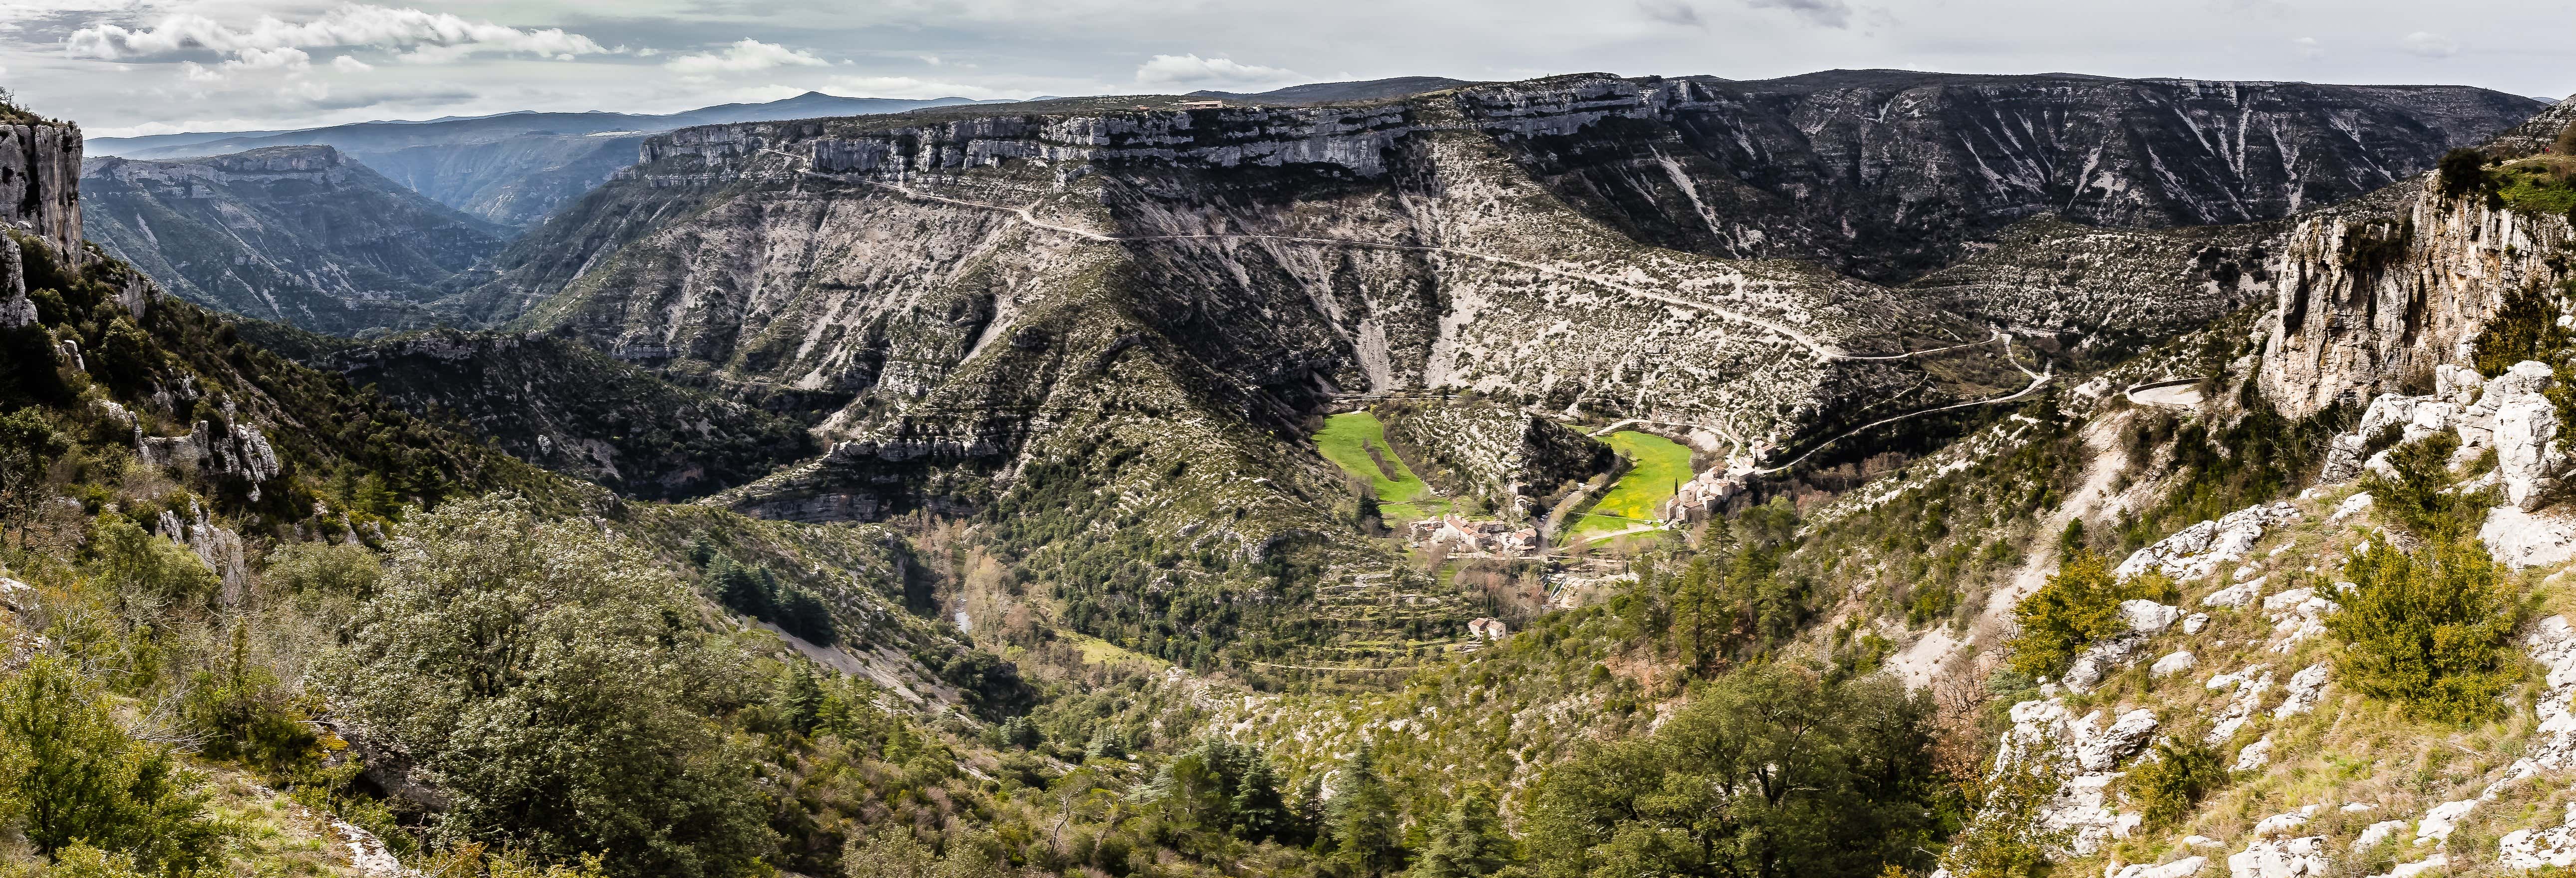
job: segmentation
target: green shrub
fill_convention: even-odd
[[[2010,664],[2016,671],[2036,677],[2059,675],[2086,646],[2120,634],[2126,624],[2117,611],[2120,601],[2134,598],[2171,599],[2175,588],[2171,580],[2159,574],[2146,574],[2123,584],[2112,572],[2104,556],[2081,548],[2067,557],[2056,574],[2014,608],[2020,631],[2007,645],[2011,653]]]
[[[2344,646],[2335,663],[2341,684],[2371,697],[2397,702],[2411,715],[2447,722],[2462,722],[2492,715],[2513,674],[2506,664],[2507,638],[2516,625],[2518,612],[2503,586],[2499,568],[2478,543],[2458,540],[2437,543],[2413,555],[2375,538],[2345,565],[2344,577],[2356,586],[2335,596],[2342,609],[2326,618],[2327,627]]]
[[[2455,482],[2448,463],[2460,445],[2456,433],[2437,432],[2415,442],[2397,445],[2386,456],[2396,475],[2392,478],[2374,473],[2365,477],[2363,486],[2375,499],[2378,513],[2415,535],[2429,541],[2444,542],[2466,538],[2476,530],[2492,500],[2487,491],[2457,492],[2449,490]]]
[[[2153,746],[2153,756],[2130,769],[2124,779],[2127,794],[2132,804],[2140,809],[2148,827],[2166,827],[2181,822],[2208,793],[2224,786],[2228,780],[2228,773],[2221,756],[2214,748],[2200,742],[2196,734],[2182,738],[2160,738]]]
[[[1890,865],[1926,869],[1941,840],[1948,786],[1933,764],[1930,705],[1884,675],[1837,682],[1803,667],[1776,663],[1738,669],[1707,685],[1653,735],[1602,745],[1548,770],[1521,827],[1540,878],[1582,878],[1607,875],[1871,877]]]
[[[2489,157],[2479,150],[2464,147],[2450,150],[2438,160],[2437,167],[2440,178],[2440,193],[2449,198],[2459,198],[2487,190],[2490,186],[2484,169]]]
[[[2509,292],[2473,343],[2473,365],[2482,376],[2490,378],[2502,375],[2518,362],[2533,360],[2552,363],[2562,360],[2576,337],[2558,323],[2562,313],[2558,295],[2544,288],[2527,287]]]
[[[19,834],[37,854],[54,859],[86,846],[107,852],[120,868],[91,874],[130,872],[166,876],[193,875],[219,864],[225,831],[208,813],[198,777],[182,769],[168,750],[135,740],[111,717],[103,693],[63,658],[39,656],[0,686],[0,801]]]
[[[2046,815],[2065,779],[2062,766],[2051,761],[2002,766],[1978,785],[1972,799],[1980,805],[1956,835],[1940,864],[1957,878],[2039,878],[2050,872],[2049,851],[2063,848],[2072,837],[2065,829],[2049,829]]]

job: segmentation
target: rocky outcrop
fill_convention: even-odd
[[[161,161],[108,158],[88,162],[82,182],[88,191],[87,234],[108,251],[134,264],[175,294],[219,309],[330,333],[416,326],[429,322],[420,304],[436,297],[438,285],[499,251],[507,230],[458,213],[406,189],[325,145],[269,148],[231,155]]]
[[[2561,428],[2557,406],[2543,394],[2555,381],[2551,367],[2535,361],[2525,361],[2482,383],[2474,371],[2444,363],[2435,367],[2435,394],[2423,396],[2380,395],[2372,400],[2355,431],[2332,438],[2320,475],[2321,484],[2347,481],[2365,472],[2395,475],[2387,456],[2395,447],[2441,433],[2455,433],[2461,444],[2456,458],[2466,461],[2491,448],[2497,455],[2496,480],[2508,505],[2521,512],[2532,512],[2556,498],[2572,464],[2559,439]]]
[[[2509,293],[2551,285],[2568,277],[2563,251],[2576,244],[2576,230],[2565,215],[2523,213],[2486,198],[2447,198],[2431,185],[2429,175],[2299,219],[2277,246],[2273,312],[2259,376],[2261,391],[2288,416],[2304,416],[2340,400],[2357,405],[2380,394],[2431,385],[2438,366],[2468,366],[2471,344]],[[2554,133],[2576,119],[2576,105],[2561,102],[2499,142]]]
[[[2134,552],[2115,569],[2115,574],[2124,579],[2155,572],[2183,581],[2204,578],[2222,566],[2243,559],[2268,526],[2300,516],[2294,505],[2284,501],[2241,509],[2219,519],[2200,522]]]
[[[78,127],[67,123],[0,123],[0,221],[45,241],[55,251],[80,259],[83,221],[79,181],[82,164],[82,138]]]
[[[547,336],[438,330],[343,347],[314,358],[311,365],[344,375],[355,385],[372,385],[393,402],[417,413],[455,415],[509,454],[537,465],[598,482],[629,496],[656,499],[692,498],[747,483],[817,450],[798,422],[672,383],[568,340]]]
[[[1545,515],[1545,499],[1612,467],[1616,454],[1602,442],[1548,418],[1492,401],[1396,400],[1378,407],[1387,440],[1408,462],[1421,467],[1420,477],[1451,496],[1482,495],[1490,502],[1517,505],[1525,515]]]
[[[2104,726],[2105,712],[2096,710],[2076,719],[2061,698],[2020,702],[2011,708],[2012,728],[2005,733],[1993,762],[1996,771],[2027,770],[2034,765],[2055,765],[2064,780],[2041,814],[2042,830],[2064,833],[2074,856],[2087,856],[2114,840],[2127,837],[2141,822],[2142,815],[2118,811],[2111,789],[2122,774],[2117,768],[2148,745],[2159,725],[2153,710],[2129,710]]]

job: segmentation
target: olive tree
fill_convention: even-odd
[[[356,732],[408,757],[416,777],[449,798],[438,825],[441,833],[562,862],[598,853],[611,874],[687,876],[754,874],[774,842],[746,757],[730,748],[708,715],[707,692],[728,691],[741,660],[706,635],[687,591],[636,545],[584,520],[548,520],[517,496],[495,495],[410,516],[392,544],[383,582],[354,618],[348,644],[326,661],[325,686]]]

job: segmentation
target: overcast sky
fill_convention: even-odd
[[[1271,2],[1195,0],[630,0],[586,3],[507,0],[397,4],[220,0],[0,0],[0,80],[33,110],[81,122],[90,136],[299,127],[376,119],[418,119],[524,110],[670,112],[719,103],[781,99],[813,89],[844,96],[996,98],[1262,89],[1295,83],[1422,75],[1493,81],[1581,71],[1759,79],[1824,69],[1874,67],[1982,73],[2076,72],[2120,76],[2474,85],[2553,99],[2576,91],[2576,3],[2394,0],[2126,0],[1302,0]]]

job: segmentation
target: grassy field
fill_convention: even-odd
[[[1331,416],[1315,439],[1321,454],[1355,477],[1369,479],[1381,504],[1381,516],[1391,525],[1444,513],[1448,503],[1437,497],[1403,462],[1385,442],[1383,424],[1370,412],[1360,411]],[[1368,452],[1373,447],[1394,471],[1380,467]]]
[[[1574,538],[1629,529],[1657,518],[1660,509],[1680,484],[1692,478],[1690,449],[1664,438],[1635,431],[1620,431],[1609,436],[1609,444],[1633,465],[1582,518],[1565,531]]]

